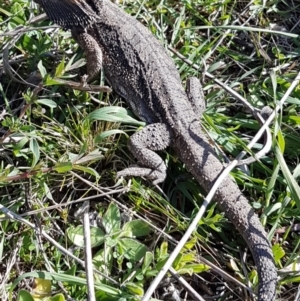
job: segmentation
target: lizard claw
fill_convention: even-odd
[[[88,85],[87,81],[88,77],[88,75],[86,74],[82,76],[81,79],[81,86],[83,87],[87,87]]]

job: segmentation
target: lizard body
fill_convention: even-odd
[[[200,126],[199,119],[203,108],[196,97],[192,97],[200,86],[192,79],[192,91],[188,91],[188,96],[182,86],[179,74],[174,63],[157,39],[140,23],[108,0],[35,0],[44,8],[50,19],[67,29],[71,29],[73,36],[84,50],[87,56],[89,80],[95,75],[102,64],[107,79],[115,91],[125,99],[135,114],[147,123],[146,127],[132,136],[129,141],[129,147],[131,151],[138,160],[140,167],[130,167],[118,173],[119,176],[144,176],[152,180],[154,184],[164,181],[166,174],[166,167],[162,159],[153,151],[162,150],[169,146],[173,148],[178,156],[203,188],[208,192],[224,168],[215,154]],[[216,193],[215,198],[220,208],[224,211],[226,216],[235,226],[247,243],[253,255],[257,267],[260,280],[258,294],[258,301],[271,301],[275,300],[277,276],[270,244],[263,228],[257,216],[236,184],[231,178],[227,177],[220,186]]]

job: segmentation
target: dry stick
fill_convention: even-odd
[[[105,92],[109,93],[113,91],[112,90],[111,88],[107,86],[91,85],[86,83],[84,84],[80,82],[77,82],[69,80],[65,80],[59,79],[54,77],[53,80],[54,80],[60,84],[73,89],[82,91],[93,92]]]
[[[226,167],[220,175],[218,179],[213,186],[208,194],[194,219],[187,230],[185,234],[180,241],[171,254],[167,261],[151,284],[141,301],[148,301],[151,297],[156,288],[160,283],[162,279],[167,272],[170,268],[172,264],[188,240],[193,231],[197,228],[199,222],[206,210],[207,205],[209,204],[218,188],[223,180],[228,176],[230,172],[238,163],[244,154],[240,152],[240,155]],[[299,83],[300,81],[300,71],[285,94],[272,113],[258,132],[247,146],[249,149],[260,139],[264,132],[270,124],[277,113],[283,105],[287,98]]]
[[[15,246],[14,247],[9,259],[6,264],[5,267],[5,271],[2,271],[1,275],[0,292],[1,293],[6,294],[6,292],[5,287],[7,282],[13,273],[11,270],[17,261],[17,258],[19,254],[19,252],[23,244],[23,238],[24,237],[20,236]],[[4,296],[5,295],[2,295],[2,299]]]
[[[85,263],[86,276],[87,280],[88,301],[95,301],[94,279],[93,275],[93,271],[91,245],[90,223],[89,214],[89,203],[87,200],[77,212],[76,211],[75,217],[83,216],[82,219],[83,219],[84,241]]]
[[[176,270],[171,267],[170,267],[169,271],[177,280],[188,292],[191,297],[195,300],[200,301],[205,301],[191,286],[191,285],[187,283],[187,282],[182,276],[178,274]]]

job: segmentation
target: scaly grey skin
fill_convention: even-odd
[[[201,95],[195,95],[199,85],[195,79],[192,80],[187,93],[183,89],[178,72],[172,60],[158,41],[143,25],[108,0],[37,0],[45,10],[49,18],[66,29],[71,29],[73,36],[79,43],[86,53],[88,65],[88,79],[90,79],[99,71],[103,56],[103,68],[107,79],[115,91],[125,99],[135,114],[147,123],[146,127],[132,136],[129,141],[129,148],[138,160],[140,167],[131,167],[119,172],[117,176],[144,176],[156,183],[164,181],[166,174],[166,167],[162,159],[153,151],[162,150],[169,146],[175,150],[178,156],[205,190],[209,191],[224,168],[201,129],[199,122],[199,116],[203,110],[200,99]],[[260,280],[258,294],[258,301],[275,301],[275,293],[277,276],[270,244],[267,239],[266,234],[258,218],[237,185],[231,178],[227,177],[220,186],[215,197],[219,206],[241,234],[247,243],[253,255],[257,267]]]

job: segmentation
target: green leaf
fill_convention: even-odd
[[[83,58],[78,60],[74,63],[73,63],[77,55],[76,52],[69,60],[65,68],[65,71],[72,71],[70,70],[78,69],[83,66],[86,65],[86,60],[84,59]]]
[[[12,300],[12,293],[15,287],[17,286],[19,282],[27,277],[30,277],[46,279],[64,282],[71,284],[86,286],[86,279],[81,277],[69,275],[62,273],[52,273],[44,271],[42,272],[32,272],[26,273],[17,278],[10,287],[9,296],[10,300]],[[112,295],[118,295],[122,294],[120,290],[104,284],[97,282],[95,282],[94,286],[96,290],[101,290],[106,293]]]
[[[145,254],[142,267],[142,273],[145,274],[154,260],[154,256],[152,252],[147,251]]]
[[[58,164],[57,162],[53,168],[56,172],[60,173],[64,173],[68,172],[72,170],[73,166],[71,162],[58,162]]]
[[[13,14],[8,11],[3,9],[3,8],[0,7],[0,12],[5,15],[9,17],[11,17]]]
[[[34,288],[32,292],[32,296],[33,296],[35,300],[39,300],[45,297],[51,296],[51,288],[52,284],[51,280],[42,278],[35,278],[34,281]]]
[[[60,63],[56,68],[55,73],[55,77],[59,77],[63,75],[65,70],[65,62],[64,57],[63,57]]]
[[[36,140],[36,138],[35,140],[34,138],[30,140],[30,142],[29,146],[31,150],[33,155],[33,159],[31,167],[33,168],[37,163],[39,161],[40,155],[39,146]]]
[[[175,259],[172,265],[173,266],[175,270],[177,270],[184,265],[180,265],[181,260],[183,255],[182,253],[179,253]]]
[[[37,103],[43,105],[44,105],[52,109],[56,108],[57,106],[56,102],[54,102],[54,101],[50,99],[43,98],[38,100],[37,99]]]
[[[100,176],[96,170],[92,168],[79,165],[75,164],[73,166],[74,171],[75,170],[80,170],[87,174],[89,174],[93,176],[97,179],[101,178],[100,177]]]
[[[208,265],[202,264],[190,263],[192,264],[188,264],[184,265],[184,269],[185,269],[189,270],[187,271],[192,270],[193,273],[198,273],[196,274],[200,273],[205,272],[211,269],[210,268]],[[177,272],[181,274],[183,269],[181,269]]]
[[[43,78],[46,76],[47,72],[47,71],[43,65],[42,61],[39,61],[38,65],[37,66],[42,77]]]
[[[114,106],[110,106],[108,107],[104,107],[96,110],[91,113],[87,116],[87,120],[91,122],[100,120],[112,122],[116,122],[127,123],[141,126],[145,126],[145,122],[142,122],[135,119],[129,115],[129,111],[121,107]]]
[[[92,259],[93,264],[97,267],[102,271],[106,271],[106,273],[110,274],[113,267],[114,260],[113,255],[112,249],[111,248],[107,246],[106,241],[105,243],[105,248],[104,248],[100,250],[93,256],[93,261]]]
[[[144,291],[142,287],[142,286],[136,284],[131,282],[127,282],[125,285],[128,290],[135,295],[142,296],[144,295]]]
[[[46,182],[43,182],[42,184],[44,189],[45,195],[46,193],[47,198],[53,201],[54,201],[53,197],[51,193],[51,191],[48,186]]]
[[[290,171],[285,161],[278,145],[275,145],[274,150],[276,157],[280,165],[280,167],[285,178],[288,186],[291,192],[291,195],[297,204],[297,207],[300,208],[300,189],[297,182],[296,181]]]
[[[193,274],[193,270],[191,269],[185,268],[187,267],[183,267],[175,271],[179,274],[182,275],[187,275],[192,276]]]
[[[71,242],[80,247],[84,247],[84,234],[83,227],[84,226],[80,225],[76,227],[70,226],[67,230],[67,235]],[[96,227],[90,227],[91,239],[91,247],[95,247],[102,244],[104,242],[105,238],[105,234],[100,228]]]
[[[264,210],[264,214],[267,216],[268,216],[274,212],[275,212],[281,209],[282,208],[282,204],[281,202],[277,202],[277,203],[271,205]]]
[[[49,297],[49,301],[65,301],[64,295],[60,293],[61,294],[58,294],[50,298]]]
[[[160,258],[162,257],[166,257],[164,256],[168,255],[168,243],[165,241],[163,241],[160,247],[160,252],[159,256]]]
[[[134,220],[128,222],[123,226],[122,230],[131,232],[132,236],[137,237],[141,236],[145,236],[149,234],[152,230],[148,223],[145,222],[141,220]]]
[[[87,163],[93,161],[98,161],[104,158],[104,157],[101,151],[97,150],[95,150],[84,156],[78,159],[75,159],[76,164],[80,164]]]
[[[190,250],[199,242],[197,237],[195,236],[193,237],[189,241],[188,240],[184,246],[185,249]]]
[[[118,241],[118,239],[113,238],[109,236],[108,236],[105,241],[106,245],[107,246],[112,248],[116,246]]]
[[[102,222],[107,234],[111,234],[120,230],[121,224],[121,220],[120,213],[119,209],[116,204],[112,202],[109,206],[103,217]]]
[[[19,290],[17,297],[17,301],[34,301],[33,297],[31,295],[28,291],[24,290],[20,289],[22,290]]]
[[[120,252],[123,256],[129,260],[136,262],[140,260],[145,254],[148,251],[147,247],[134,239],[130,238],[122,238],[118,240],[118,245],[120,248],[121,252]]]
[[[279,164],[276,164],[276,167],[275,167],[270,180],[269,180],[266,192],[265,194],[266,202],[269,202],[274,191],[275,184],[277,179],[279,170],[280,168]]]
[[[285,147],[285,140],[281,130],[279,129],[277,134],[278,144],[278,145],[280,149],[281,153],[284,153]]]
[[[277,244],[275,244],[272,246],[272,250],[274,255],[274,259],[276,263],[285,256],[285,252],[281,245]]]
[[[128,136],[124,131],[116,129],[112,130],[110,130],[102,132],[101,134],[96,136],[95,139],[95,143],[99,143],[100,142],[104,139],[110,136],[118,134],[124,134],[127,138]]]

